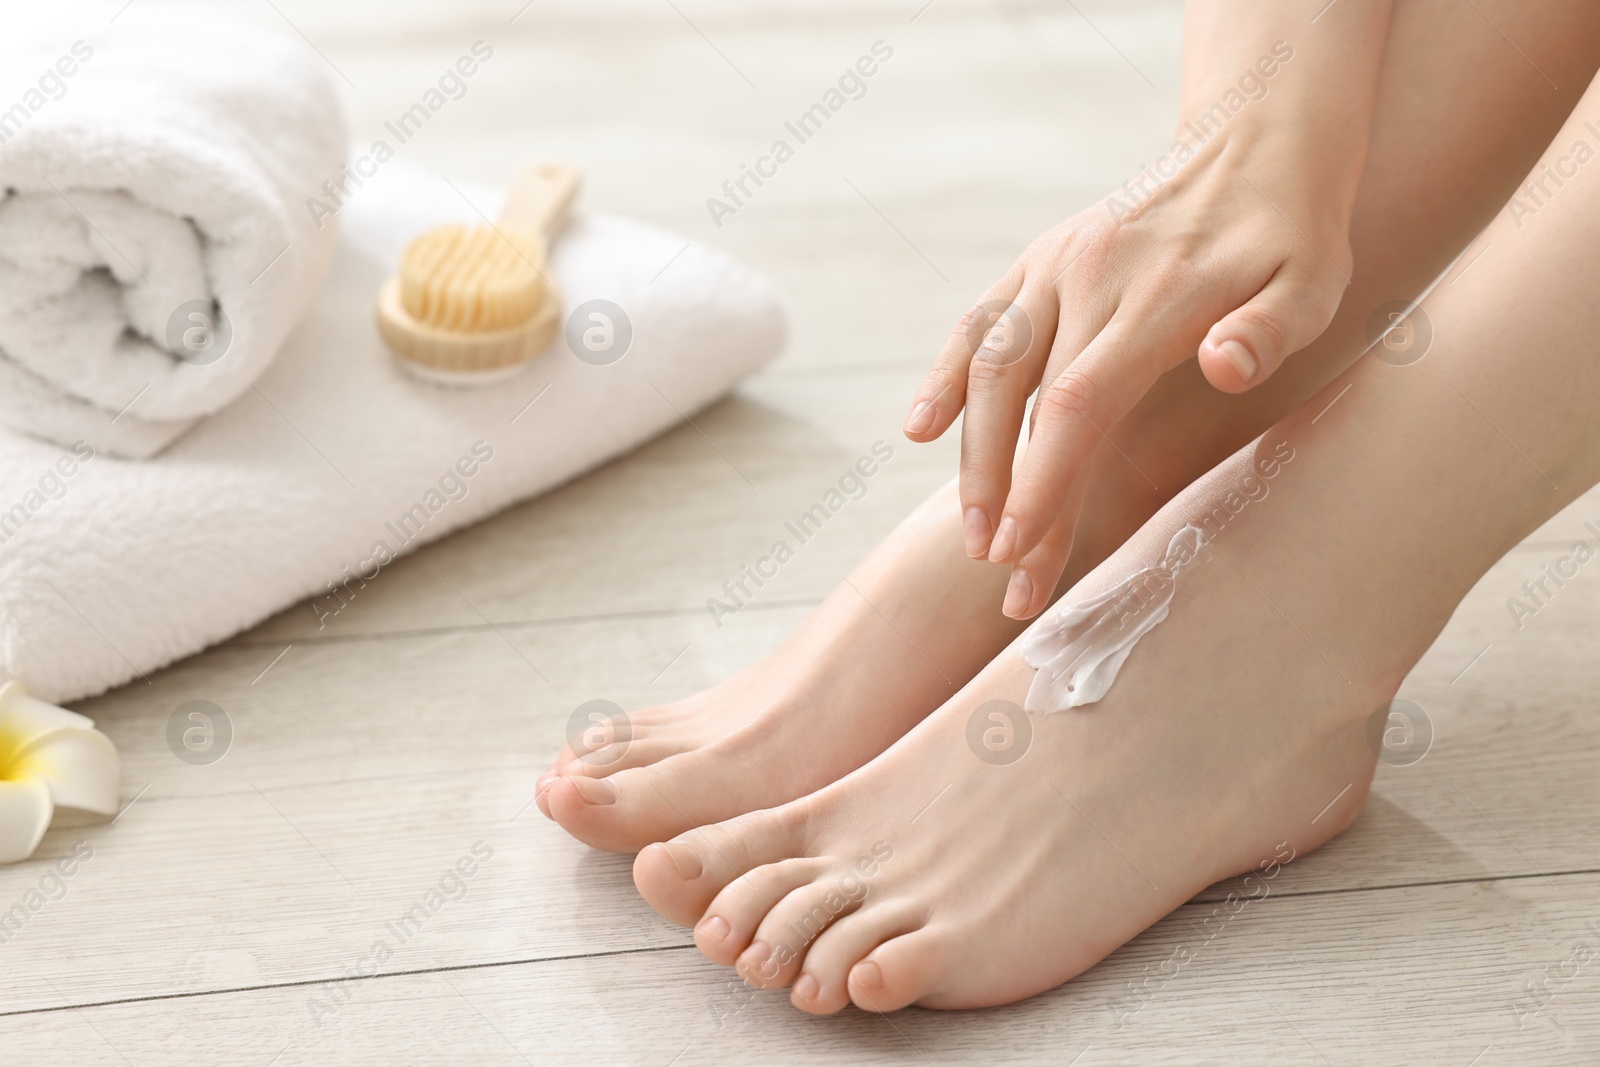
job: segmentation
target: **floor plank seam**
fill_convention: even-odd
[[[1481,877],[1471,877],[1361,886],[1351,886],[1283,892],[1259,898],[1262,903],[1275,899],[1310,898],[1369,892],[1382,892],[1415,888],[1445,887],[1457,885],[1490,884],[1538,879],[1550,879],[1573,876],[1586,876],[1600,874],[1600,868],[1580,869],[1543,872],[1537,871]],[[1226,898],[1194,898],[1183,906],[1222,903]]]
[[[319,986],[332,982],[346,983],[369,982],[394,978],[560,962],[584,959],[599,959],[695,949],[694,944],[669,945],[498,961],[492,961],[396,971],[364,976],[334,976],[167,994],[157,994],[20,1010],[0,1011],[0,1018],[48,1014],[86,1009],[190,999]]]
[[[515,967],[564,962],[695,950],[693,942],[680,945],[666,945],[452,965],[387,972],[368,976],[334,976],[167,994],[159,994],[0,1012],[0,1018],[51,1014],[67,1011],[319,986],[330,982],[361,983],[406,977]],[[1488,885],[1539,878],[1549,879],[1600,874],[1600,867],[1573,871],[1537,872],[1481,878],[1450,879],[1376,886],[1358,886],[1282,893],[1260,899],[1258,903],[1289,899],[1463,885]],[[1178,909],[1216,905],[1221,900],[1190,900]]]
[[[389,774],[283,782],[273,782],[264,777],[258,778],[257,782],[266,782],[266,788],[273,792],[313,789],[335,788],[350,785],[365,785],[393,781],[417,782],[422,779],[447,779],[498,772],[526,775],[537,769],[533,760],[512,764],[485,765],[430,769],[425,772],[410,770]],[[147,796],[141,801],[145,804],[167,800],[218,799],[253,795],[252,788],[220,789],[213,792],[188,792]],[[551,741],[552,748],[561,739],[557,738]]]

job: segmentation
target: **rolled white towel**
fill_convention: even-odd
[[[144,0],[107,22],[103,5],[92,18],[76,3],[6,29],[0,49],[0,424],[60,443],[86,442],[100,451],[138,458],[158,452],[205,415],[234,401],[267,368],[326,275],[337,236],[331,219],[318,226],[304,203],[343,166],[346,133],[326,62],[301,40],[186,8],[181,12]]]
[[[329,280],[259,387],[150,462],[125,461],[0,433],[0,681],[19,679],[36,698],[59,703],[94,694],[217,642],[309,596],[299,609],[319,630],[370,582],[384,583],[393,558],[560,484],[675,426],[698,442],[684,422],[777,356],[787,332],[783,305],[772,284],[726,254],[636,220],[581,211],[550,246],[550,272],[566,298],[566,326],[549,351],[494,388],[446,388],[427,384],[401,368],[377,335],[372,301],[411,238],[431,227],[497,216],[501,194],[413,169],[399,160],[389,163],[341,212],[344,230]],[[530,568],[526,579],[560,588],[571,561],[554,556]],[[607,308],[615,328],[600,352],[589,346],[590,311]],[[650,536],[646,511],[638,535]]]

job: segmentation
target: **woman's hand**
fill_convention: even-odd
[[[1126,415],[1161,375],[1196,354],[1207,380],[1224,392],[1240,393],[1264,381],[1294,352],[1316,338],[1331,321],[1348,281],[1352,261],[1340,198],[1325,199],[1267,144],[1241,136],[1215,138],[1169,178],[1149,171],[1108,199],[1038,238],[956,327],[912,403],[904,432],[916,442],[936,439],[963,409],[960,485],[967,553],[1014,566],[1003,609],[1011,617],[1029,618],[1046,606],[1068,559],[1091,458],[1113,423]],[[1013,469],[1028,398],[1036,393],[1027,449]]]
[[[1039,238],[958,325],[912,403],[905,430],[914,441],[935,439],[964,411],[960,484],[968,554],[1014,566],[1003,609],[1012,618],[1029,618],[1046,607],[1068,559],[1091,458],[1111,426],[1131,410],[1161,374],[1194,356],[1211,384],[1229,393],[1251,389],[1327,328],[1353,269],[1347,231],[1364,162],[1393,0],[1290,0],[1264,5],[1252,0],[1186,0],[1179,132],[1173,150],[1105,201]],[[1028,447],[1013,466],[1028,397],[1035,396]]]

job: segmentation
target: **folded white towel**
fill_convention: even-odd
[[[490,387],[451,389],[423,383],[401,369],[378,340],[373,315],[375,295],[409,239],[430,226],[480,218],[449,184],[394,162],[364,186],[342,212],[345,230],[328,284],[274,365],[241,401],[209,419],[155,460],[135,462],[65,450],[0,431],[0,674],[23,681],[37,697],[60,702],[90,695],[214,643],[310,595],[328,597],[330,584],[375,577],[389,558],[547,489],[682,422],[778,353],[786,325],[771,285],[725,255],[642,223],[608,216],[579,216],[552,246],[551,265],[577,323],[516,377]],[[583,304],[610,300],[627,318],[592,319]],[[495,195],[462,186],[479,209],[492,218],[499,208]]]
[[[305,205],[325,180],[338,179],[347,138],[325,62],[300,40],[188,9],[178,11],[144,0],[107,23],[103,6],[92,19],[58,12],[8,27],[0,40],[0,329],[0,423],[61,443],[84,440],[100,451],[139,457],[157,452],[203,416],[235,400],[265,370],[325,276],[337,233],[330,222],[319,229]]]

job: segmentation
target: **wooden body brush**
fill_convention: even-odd
[[[447,225],[428,231],[408,245],[397,274],[385,283],[378,298],[377,321],[381,336],[405,367],[429,379],[454,384],[474,384],[505,377],[548,348],[560,327],[562,296],[547,268],[546,239],[564,223],[581,181],[574,168],[549,162],[528,168],[511,186],[498,226]]]

